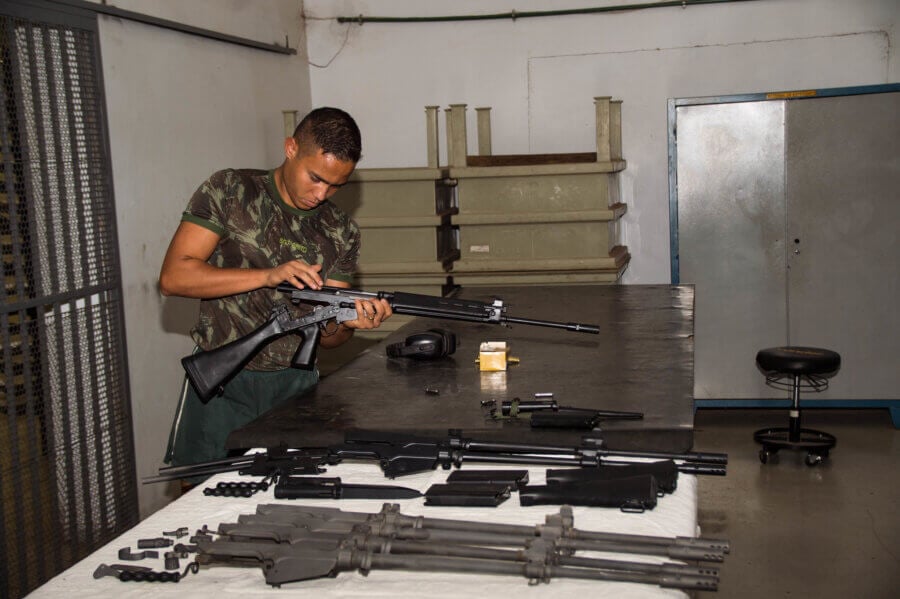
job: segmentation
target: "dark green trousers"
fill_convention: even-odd
[[[227,436],[234,430],[248,423],[282,402],[298,397],[314,386],[319,378],[317,370],[308,371],[289,368],[281,371],[266,372],[242,371],[225,386],[224,393],[203,404],[190,384],[185,380],[173,423],[165,458],[166,463],[178,466],[219,459],[228,456],[224,446]]]

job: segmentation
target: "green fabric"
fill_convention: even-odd
[[[287,204],[278,192],[273,181],[273,172],[253,169],[227,169],[215,173],[195,191],[181,220],[204,226],[220,237],[207,263],[219,268],[239,268],[266,269],[298,259],[310,264],[322,264],[322,278],[351,282],[356,269],[360,247],[360,233],[357,224],[334,204],[327,200],[312,210],[299,210]],[[249,334],[270,318],[273,306],[286,300],[285,295],[270,288],[261,288],[246,293],[201,300],[198,323],[192,331],[193,340],[204,350],[214,349]],[[297,336],[287,335],[268,344],[256,354],[246,368],[252,371],[278,371],[289,367],[298,343]],[[288,306],[292,318],[299,318],[313,309],[308,305]]]
[[[273,372],[256,372],[244,370],[225,386],[224,395],[214,397],[206,404],[202,403],[191,386],[185,381],[186,391],[182,395],[171,432],[165,462],[174,465],[186,465],[223,458],[228,454],[224,446],[228,435],[234,430],[248,423],[283,402],[298,397],[317,384],[319,376],[317,370],[309,371],[292,368]]]

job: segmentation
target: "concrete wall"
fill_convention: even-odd
[[[327,67],[310,66],[313,103],[341,105],[357,117],[364,134],[364,167],[425,166],[424,105],[468,104],[469,154],[477,153],[475,107],[492,106],[492,144],[494,154],[594,151],[594,96],[609,95],[623,100],[623,152],[629,166],[621,175],[623,199],[628,205],[623,232],[632,257],[624,283],[668,283],[670,279],[666,99],[673,98],[900,82],[897,27],[900,5],[896,0],[769,0],[556,17],[435,23],[383,24],[338,24],[335,16],[437,16],[621,5],[627,1],[573,0],[558,4],[539,0],[494,1],[456,0],[433,1],[305,0],[310,61]],[[447,155],[442,142],[442,163]]]
[[[114,6],[263,42],[285,44],[285,37],[298,54],[289,56],[252,49],[109,17],[99,18],[125,302],[125,315],[138,478],[155,474],[161,464],[183,376],[179,358],[193,349],[188,333],[196,318],[197,301],[162,297],[157,290],[157,278],[165,251],[189,196],[211,172],[226,167],[275,167],[283,157],[283,108],[306,112],[311,105],[299,0],[265,0],[248,3],[241,0],[116,0]],[[139,485],[141,516],[146,516],[168,503],[176,495],[170,485]]]

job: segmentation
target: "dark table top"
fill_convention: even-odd
[[[446,435],[448,429],[461,429],[465,435],[481,439],[537,443],[580,443],[585,434],[602,437],[609,448],[682,452],[691,449],[693,438],[693,288],[689,286],[649,285],[587,285],[581,286],[470,288],[459,293],[463,298],[489,302],[502,297],[510,316],[600,325],[600,335],[516,324],[511,327],[426,318],[417,318],[330,375],[304,396],[284,403],[231,434],[226,444],[229,449],[259,447],[319,447],[342,442],[346,429],[397,431],[426,435]],[[552,393],[559,406],[643,412],[642,420],[602,421],[594,431],[531,429],[526,418],[495,420],[481,402],[534,398],[534,393]],[[386,357],[385,345],[403,341],[407,335],[436,327],[455,332],[459,343],[455,354],[433,362]],[[511,355],[521,360],[504,372],[481,372],[475,363],[481,342],[486,341],[507,341]]]

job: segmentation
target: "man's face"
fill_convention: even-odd
[[[320,149],[316,149],[315,153],[303,154],[294,138],[288,138],[285,145],[286,157],[282,171],[282,176],[284,189],[280,189],[286,201],[301,210],[311,210],[333,195],[345,184],[355,168],[355,163],[342,161],[333,155],[324,152]]]

